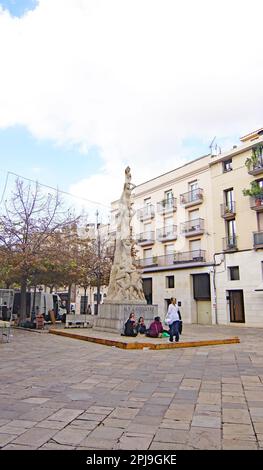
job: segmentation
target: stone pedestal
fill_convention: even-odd
[[[94,330],[117,333],[122,333],[124,325],[128,318],[131,312],[134,312],[137,320],[143,315],[147,329],[154,318],[154,317],[158,315],[158,306],[156,305],[139,304],[129,303],[118,304],[110,303],[106,303],[99,306],[99,315],[94,318],[94,323],[93,328]]]

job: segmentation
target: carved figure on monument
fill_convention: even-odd
[[[125,170],[125,181],[122,194],[119,203],[119,220],[117,228],[116,241],[116,246],[113,264],[110,279],[106,303],[114,302],[146,304],[146,302],[142,286],[141,272],[135,267],[132,251],[133,246],[131,221],[135,212],[132,208],[132,201],[131,203],[132,191],[136,186],[131,182],[131,172],[129,166]]]

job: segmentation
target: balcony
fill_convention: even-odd
[[[157,256],[153,256],[151,257],[138,260],[136,260],[136,263],[139,268],[144,269],[142,268],[157,267],[158,265],[158,258]]]
[[[203,189],[199,188],[195,189],[192,190],[192,191],[185,193],[181,194],[180,197],[180,203],[186,208],[196,205],[201,204],[203,201]]]
[[[175,212],[177,209],[177,199],[175,198],[171,198],[169,199],[165,199],[157,203],[157,212],[164,215]]]
[[[179,252],[162,256],[155,256],[148,258],[137,260],[137,266],[143,269],[154,267],[166,267],[171,266],[188,263],[190,264],[203,263],[205,262],[205,250],[195,250],[188,252]]]
[[[148,232],[141,233],[136,236],[136,240],[137,244],[141,246],[145,246],[154,244],[155,240],[154,231],[146,231]]]
[[[235,234],[234,236],[230,236],[223,238],[223,251],[228,252],[232,252],[237,251],[237,237]]]
[[[250,197],[250,207],[251,209],[256,211],[259,212],[263,211],[263,195],[259,195],[261,196],[254,197]]]
[[[235,217],[236,213],[236,205],[234,201],[228,201],[230,202],[226,203],[220,205],[221,209],[221,217],[225,219],[226,220],[230,220]]]
[[[142,208],[137,211],[137,217],[141,222],[154,218],[155,215],[154,206],[149,204],[149,205],[146,206]]]
[[[204,232],[204,219],[198,218],[181,224],[181,233],[185,235],[185,237],[189,237],[203,234]]]
[[[165,242],[175,240],[177,239],[177,226],[175,225],[171,225],[157,230],[157,240],[161,242]]]
[[[248,174],[255,176],[263,172],[263,155],[262,155],[258,157],[259,158],[255,160],[254,162],[252,158],[251,164],[248,168]]]
[[[174,264],[183,263],[202,262],[205,262],[205,251],[203,250],[192,250],[194,251],[186,252],[179,252],[175,253],[173,262]]]
[[[253,243],[254,249],[258,249],[263,248],[263,231],[259,231],[261,232],[253,232]]]

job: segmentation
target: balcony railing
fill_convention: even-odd
[[[176,225],[172,225],[170,226],[164,227],[160,229],[157,229],[157,240],[161,242],[164,242],[173,240],[177,239],[177,227]]]
[[[160,267],[164,267],[187,263],[205,263],[205,250],[196,250],[188,252],[179,252],[162,256],[155,256],[148,258],[138,260],[137,263],[140,268]]]
[[[248,173],[251,175],[255,176],[263,172],[263,155],[261,155],[260,157],[259,155],[257,162],[252,163],[248,170]]]
[[[230,219],[234,217],[236,213],[236,205],[234,201],[229,201],[229,202],[222,204],[221,205],[221,217],[223,217],[225,219]]]
[[[261,196],[254,197],[250,197],[250,208],[258,212],[263,211],[263,195],[259,195]]]
[[[155,235],[154,231],[148,231],[143,233],[137,234],[136,239],[138,245],[143,246],[150,245],[154,243],[155,241]]]
[[[191,236],[200,235],[204,233],[204,219],[198,218],[181,224],[181,233],[185,235],[186,237]]]
[[[226,251],[236,251],[237,249],[237,237],[235,234],[234,236],[230,236],[223,238],[223,250]]]
[[[158,258],[160,257],[154,256],[151,257],[138,260],[136,260],[136,264],[141,268],[156,267],[158,266]]]
[[[205,262],[205,250],[204,250],[198,249],[200,250],[195,250],[187,252],[181,252],[175,253],[174,258],[174,264],[180,263],[197,262]]]
[[[195,188],[197,189],[194,189],[189,192],[184,193],[180,195],[180,202],[184,207],[188,207],[199,204],[203,202],[203,189],[199,188]]]
[[[143,221],[145,220],[154,218],[155,214],[154,207],[151,203],[151,205],[148,205],[142,208],[137,211],[137,216],[139,220]]]
[[[263,248],[263,231],[258,231],[260,232],[253,232],[253,244],[255,249],[259,248]]]
[[[157,212],[161,214],[166,214],[171,212],[175,212],[177,209],[177,199],[173,197],[169,199],[165,199],[157,203]]]

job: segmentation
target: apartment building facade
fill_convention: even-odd
[[[210,165],[213,208],[212,216],[214,229],[215,265],[215,277],[216,293],[215,300],[217,321],[221,324],[235,323],[250,326],[263,326],[263,286],[262,282],[263,268],[263,191],[260,190],[263,186],[263,129],[259,130],[241,138],[241,145],[224,154],[217,157],[211,157]],[[251,188],[256,188],[252,192],[253,196],[245,196],[243,192]]]
[[[174,295],[178,300],[185,322],[192,323],[206,323],[210,324],[215,322],[211,299],[213,294],[213,256],[214,250],[212,232],[212,222],[211,215],[212,209],[210,167],[210,155],[198,159],[170,172],[137,186],[134,191],[133,207],[135,214],[133,220],[133,236],[136,241],[138,265],[142,270],[142,275],[145,295],[148,303],[157,304],[159,315],[164,318],[167,310],[169,299]],[[112,206],[113,222],[118,213],[118,205],[116,201]]]
[[[244,196],[243,190],[252,187],[263,187],[263,129],[241,138],[241,145],[223,154],[215,156],[207,155],[190,162],[170,172],[135,187],[133,206],[135,214],[133,221],[133,236],[136,241],[138,265],[142,270],[145,295],[148,303],[157,304],[160,316],[165,317],[169,299],[173,296],[177,298],[185,322],[205,324],[243,324],[249,326],[263,326],[263,311],[262,307],[263,293],[263,189],[262,198]],[[118,202],[113,202],[112,207],[113,231],[116,226],[118,213]]]

